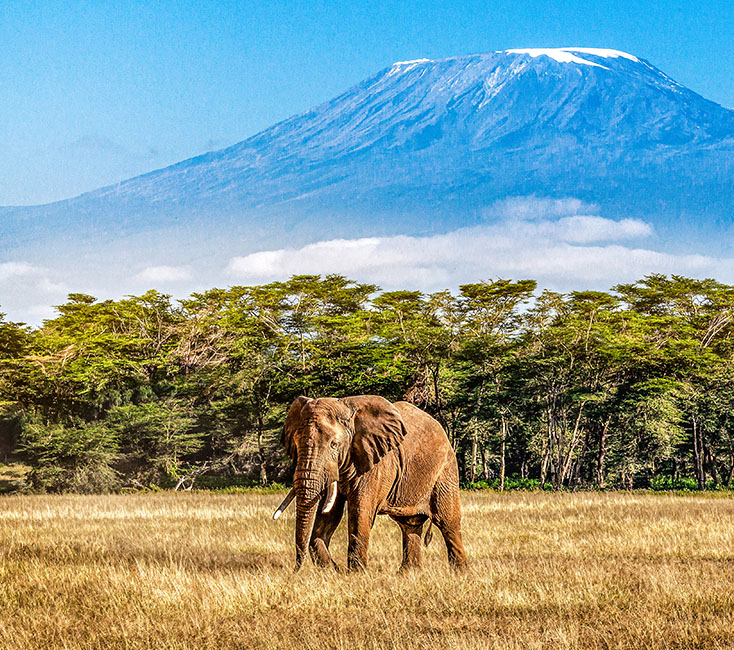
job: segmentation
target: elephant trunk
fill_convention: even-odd
[[[320,495],[307,499],[300,500],[297,495],[296,502],[297,511],[296,526],[296,572],[301,568],[305,559],[316,516]]]
[[[301,568],[305,559],[314,525],[318,507],[322,494],[322,483],[311,459],[307,459],[298,463],[294,478],[294,486],[296,497],[296,572]]]

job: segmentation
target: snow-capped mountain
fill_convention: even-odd
[[[422,59],[395,63],[328,102],[282,122],[238,144],[65,201],[34,207],[0,209],[0,231],[4,249],[49,236],[121,235],[168,227],[203,232],[219,230],[261,242],[319,240],[326,236],[437,232],[480,222],[495,201],[510,196],[573,197],[598,205],[604,216],[645,218],[663,233],[707,222],[719,227],[731,222],[734,179],[734,113],[681,86],[643,59],[619,51],[574,47],[558,49],[523,49],[434,60]]]

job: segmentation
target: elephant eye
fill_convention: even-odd
[[[334,449],[338,446],[338,444],[336,440],[331,440],[330,442],[330,446],[333,450]]]

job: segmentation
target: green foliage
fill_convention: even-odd
[[[699,489],[697,480],[694,478],[663,476],[657,476],[650,479],[649,489],[653,491],[665,491],[688,492],[696,491]],[[713,480],[706,481],[705,489],[710,490],[717,489],[720,487],[715,484]]]
[[[34,417],[23,424],[20,451],[25,459],[33,468],[27,478],[33,489],[44,492],[56,492],[67,491],[85,493],[106,492],[117,489],[120,483],[112,464],[118,458],[118,440],[114,431],[101,421],[89,424],[79,423],[75,426],[66,426],[59,424],[46,424]]]
[[[499,490],[501,489],[511,491],[522,490],[529,491],[544,490],[548,491],[552,490],[551,484],[542,485],[538,479],[526,479],[514,477],[506,479],[502,487],[499,479],[481,480],[473,482],[463,483],[462,488],[472,490]]]
[[[289,489],[286,485],[276,482],[271,483],[267,485],[261,485],[242,477],[236,478],[228,477],[204,476],[201,481],[197,481],[197,489],[229,494],[244,494],[248,493],[263,494],[273,494],[286,493]]]
[[[120,448],[129,463],[147,468],[152,477],[172,480],[179,477],[182,469],[181,465],[183,460],[201,450],[203,434],[195,429],[196,421],[187,405],[179,400],[167,400],[162,402],[150,402],[139,405],[129,405],[116,407],[110,411],[107,421],[110,427],[116,434],[120,442]]]
[[[35,330],[0,317],[0,454],[32,466],[26,482],[35,490],[78,491],[170,487],[185,478],[184,486],[237,489],[289,481],[290,465],[281,448],[278,435],[289,404],[298,395],[380,394],[392,400],[406,399],[428,411],[444,426],[457,453],[462,483],[478,488],[529,489],[726,487],[734,484],[734,287],[715,281],[653,275],[610,291],[536,292],[535,281],[497,279],[462,285],[459,292],[380,291],[378,287],[337,276],[300,275],[283,282],[208,290],[177,302],[157,291],[103,302],[84,294],[71,294],[54,317]]]

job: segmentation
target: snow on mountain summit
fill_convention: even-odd
[[[570,62],[580,64],[600,67],[604,67],[599,64],[577,56],[577,54],[585,54],[603,58],[624,58],[639,63],[639,59],[632,55],[618,50],[598,48],[574,47],[568,47],[564,48],[541,48],[511,49],[503,51],[508,54],[527,54],[532,57],[547,56],[559,62],[566,63]]]
[[[407,66],[417,64],[426,63],[430,63],[434,61],[426,58],[420,58],[418,59],[403,61],[394,62],[393,66]]]

